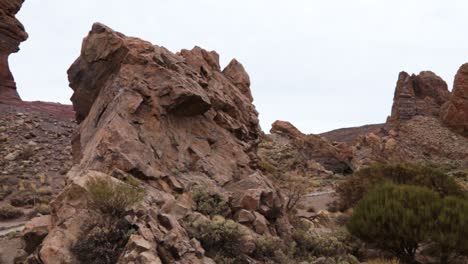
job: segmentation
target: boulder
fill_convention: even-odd
[[[41,217],[34,218],[25,225],[23,232],[24,250],[29,254],[33,253],[42,242],[48,233],[52,223],[50,216],[39,216]]]
[[[462,65],[455,76],[454,85],[450,99],[442,108],[441,117],[445,124],[457,131],[467,136],[468,136],[468,63],[463,65]]]
[[[24,0],[0,0],[0,78],[0,101],[8,102],[11,101],[20,101],[20,98],[16,90],[16,85],[12,73],[10,72],[8,60],[9,55],[19,51],[19,46],[21,42],[25,41],[28,37],[23,26],[15,17],[16,13],[20,10]]]

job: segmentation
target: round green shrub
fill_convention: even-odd
[[[436,227],[435,219],[437,219],[440,209],[440,199],[439,194],[423,187],[411,186],[397,186],[393,184],[384,184],[375,188],[371,191],[360,201],[355,210],[347,225],[349,232],[366,242],[372,243],[378,247],[389,251],[406,263],[413,263],[416,251],[421,243],[429,240],[431,233]]]

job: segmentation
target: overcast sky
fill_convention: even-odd
[[[99,21],[124,34],[141,38],[175,51],[197,45],[209,50],[216,50],[220,55],[222,68],[234,57],[244,64],[251,77],[253,94],[263,129],[268,131],[272,122],[278,119],[290,121],[304,132],[317,133],[337,128],[384,122],[390,111],[396,79],[400,70],[415,73],[425,70],[433,70],[451,85],[458,66],[468,61],[468,18],[468,0],[204,0],[27,0],[18,16],[25,26],[30,36],[29,40],[21,45],[21,52],[11,57],[11,67],[16,79],[20,94],[24,100],[38,100],[70,103],[71,90],[68,86],[66,71],[79,54],[82,39],[90,29],[93,22]]]

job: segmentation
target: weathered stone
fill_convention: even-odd
[[[0,0],[0,75],[0,101],[8,102],[12,101],[20,101],[20,98],[16,90],[16,85],[12,73],[10,72],[8,60],[9,55],[18,51],[20,43],[26,40],[28,36],[24,29],[23,25],[15,18],[16,13],[20,10],[24,0]]]
[[[24,250],[29,254],[33,253],[42,242],[42,241],[47,235],[52,224],[50,216],[42,216],[33,219],[26,224],[23,232]]]
[[[257,171],[255,148],[262,134],[258,121],[258,114],[251,102],[248,78],[240,65],[234,62],[222,73],[219,64],[219,56],[214,52],[208,52],[198,47],[175,54],[166,49],[136,38],[127,37],[100,24],[95,24],[83,42],[82,53],[69,70],[70,85],[74,91],[72,100],[80,128],[73,141],[74,166],[67,174],[70,183],[52,204],[54,224],[40,251],[44,263],[73,263],[73,257],[69,251],[87,214],[87,197],[86,181],[94,177],[117,178],[124,181],[129,175],[139,182],[145,191],[145,199],[137,208],[129,211],[128,220],[139,227],[135,235],[144,238],[145,246],[135,246],[135,241],[123,253],[121,263],[130,260],[137,262],[145,254],[164,263],[202,263],[204,253],[199,244],[192,241],[184,227],[177,221],[191,217],[192,201],[188,191],[197,186],[214,190],[229,198],[233,189],[244,192],[243,185],[251,185],[250,196],[241,198],[239,204],[252,210],[259,208],[262,192],[277,194],[275,188],[264,175]],[[150,243],[153,248],[137,254],[135,248],[147,248]]]
[[[270,133],[274,134],[278,134],[289,137],[293,139],[297,138],[301,138],[305,136],[302,132],[290,123],[286,121],[282,121],[278,120],[272,124],[272,129],[271,127]]]
[[[254,221],[255,220],[255,216],[249,211],[244,209],[240,209],[236,214],[234,218],[235,221],[241,223],[250,223]]]
[[[421,115],[426,116],[438,116],[440,108],[445,102],[447,102],[450,96],[447,85],[441,78],[432,72],[428,71],[424,71],[417,75],[410,75],[405,72],[400,73],[395,91],[392,109],[392,113],[388,120],[394,122],[400,120],[408,120],[415,116]]]
[[[441,113],[441,117],[445,124],[457,131],[467,136],[468,136],[468,64],[463,64],[460,68],[456,74],[452,94],[449,101],[442,108]]]

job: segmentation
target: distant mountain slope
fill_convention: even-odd
[[[320,134],[320,136],[322,136],[326,138],[331,141],[343,142],[347,143],[351,143],[358,139],[360,137],[359,136],[367,134],[372,132],[373,133],[378,133],[380,129],[384,127],[385,124],[369,124],[371,125],[366,125],[358,127],[354,127],[344,128],[334,130]]]

